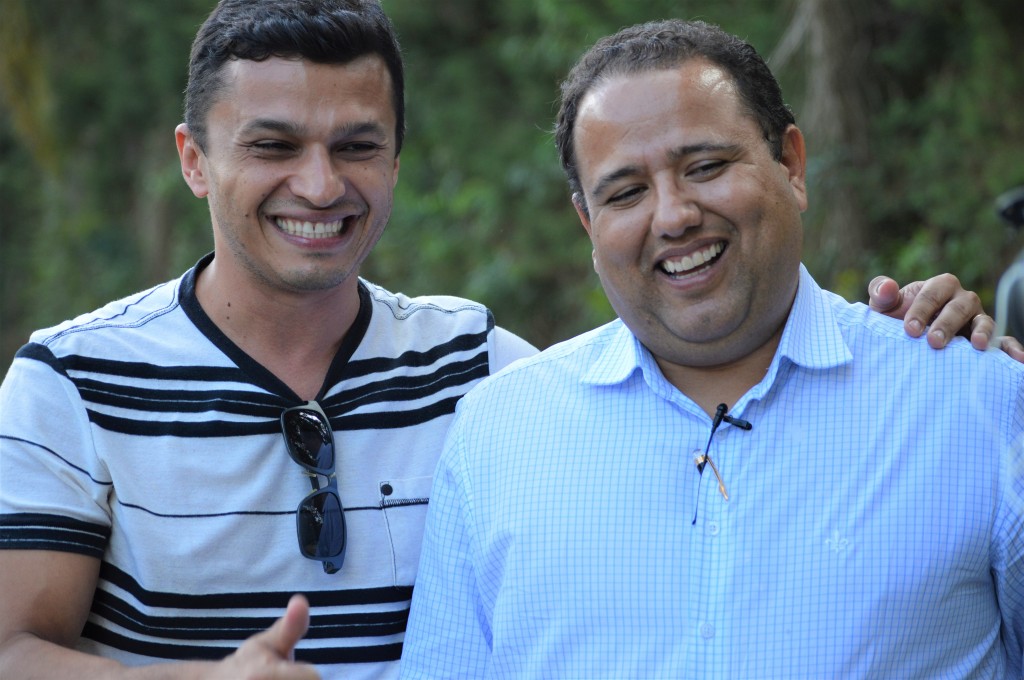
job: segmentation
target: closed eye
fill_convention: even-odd
[[[279,140],[261,140],[246,145],[251,149],[266,154],[278,154],[288,152],[294,149],[292,145]]]
[[[336,151],[344,155],[359,158],[373,156],[385,148],[383,145],[373,142],[348,142],[337,147]]]
[[[706,177],[710,175],[714,175],[725,169],[725,161],[710,161],[707,163],[703,163],[690,170],[689,174],[698,176],[699,177]]]
[[[608,198],[605,202],[605,204],[610,205],[620,204],[629,202],[630,200],[638,197],[643,191],[643,187],[639,186],[632,186],[611,195]]]
[[[722,160],[715,160],[701,163],[691,168],[687,173],[688,177],[694,179],[706,179],[715,177],[723,171],[727,166],[727,162]]]

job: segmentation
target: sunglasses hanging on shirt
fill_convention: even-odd
[[[323,562],[324,572],[331,574],[336,573],[343,564],[346,545],[346,528],[343,509],[337,487],[335,447],[332,428],[329,420],[317,401],[310,401],[303,405],[286,409],[279,418],[289,456],[309,475],[312,491],[299,504],[296,511],[296,526],[300,553],[306,558]],[[326,478],[326,484],[321,486],[320,477]]]

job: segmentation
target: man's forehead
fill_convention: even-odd
[[[613,120],[623,115],[635,115],[638,96],[653,89],[671,89],[686,93],[687,97],[701,97],[722,96],[735,97],[739,94],[734,80],[726,69],[705,59],[694,57],[666,67],[635,71],[623,71],[601,76],[581,100],[577,119],[595,115]]]
[[[395,117],[390,79],[383,59],[376,55],[366,55],[344,63],[320,63],[303,59],[272,57],[261,61],[238,59],[224,65],[225,79],[210,109],[210,134],[244,135],[274,132],[298,136],[343,137],[355,134],[393,135]]]
[[[216,97],[211,110],[231,111],[234,118],[249,119],[298,118],[312,122],[330,118],[368,117],[387,119],[394,116],[390,75],[382,59],[376,55],[366,55],[349,62],[336,64],[323,64],[306,60],[274,57],[262,61],[235,60],[224,65],[223,89]]]
[[[725,69],[702,59],[691,59],[678,65],[635,73],[621,73],[605,79],[588,94],[581,103],[574,131],[574,145],[581,175],[587,174],[585,166],[597,161],[618,164],[633,153],[647,154],[660,148],[663,154],[672,153],[674,149],[696,145],[725,144],[741,130],[757,125],[743,105],[736,84]]]
[[[374,53],[368,53],[345,62],[315,62],[299,56],[291,57],[272,56],[261,60],[231,58],[221,66],[221,80],[229,87],[233,84],[243,85],[250,81],[281,80],[290,85],[299,86],[314,78],[333,80],[340,82],[371,74],[373,78],[380,78],[382,86],[391,88],[390,74],[382,57]]]

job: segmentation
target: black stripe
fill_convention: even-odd
[[[383,357],[350,361],[345,372],[345,378],[351,378],[392,371],[405,367],[419,367],[433,364],[451,354],[481,348],[486,358],[486,345],[487,331],[483,332],[459,335],[426,351],[407,351],[396,357]]]
[[[247,436],[280,432],[280,426],[277,420],[260,422],[201,421],[197,422],[138,420],[109,415],[88,409],[89,421],[102,429],[123,434],[150,437],[165,436],[207,438],[223,438],[235,436]]]
[[[220,660],[234,651],[235,647],[219,647],[152,643],[129,638],[104,629],[92,623],[87,623],[81,636],[104,645],[131,653],[154,658],[173,660]],[[334,664],[385,662],[400,660],[402,646],[400,642],[392,644],[345,648],[310,649],[300,647],[295,650],[296,661],[321,665]]]
[[[82,637],[119,650],[152,658],[182,660],[220,660],[234,651],[236,647],[223,647],[188,645],[166,644],[147,642],[126,637],[107,630],[91,622],[87,622],[82,633]]]
[[[274,417],[289,404],[277,396],[254,391],[220,390],[161,390],[109,383],[88,379],[79,378],[74,381],[84,400],[88,402],[154,412],[215,412]]]
[[[260,422],[203,421],[199,422],[138,420],[105,414],[92,410],[88,410],[90,422],[108,431],[137,436],[172,436],[186,438],[222,438],[234,436],[247,436],[278,433],[281,429],[277,419]],[[367,413],[331,418],[332,428],[336,431],[394,429],[414,426],[453,413],[460,396],[453,396],[413,410]]]
[[[144,362],[130,362],[71,354],[63,357],[58,362],[47,347],[31,342],[19,350],[17,356],[39,360],[52,365],[58,370],[61,366],[68,371],[127,377],[143,380],[172,380],[181,381],[250,383],[249,377],[237,367],[221,367],[192,365],[180,366],[160,366]],[[396,358],[376,358],[348,362],[345,372],[346,380],[408,367],[419,367],[432,364],[455,352],[469,350],[480,347],[486,342],[486,333],[464,334],[423,352],[409,351]]]
[[[112,485],[112,481],[101,480],[94,478],[87,470],[72,463],[62,456],[51,449],[41,444],[21,438],[7,435],[0,435],[0,440],[5,440],[14,441],[34,446],[45,451],[59,459],[66,465],[86,476],[92,481],[97,484],[108,486]]]
[[[310,663],[316,665],[357,663],[375,663],[397,661],[401,658],[402,646],[401,642],[383,645],[369,645],[361,647],[341,648],[307,649],[301,647],[295,650],[296,661]]]
[[[240,510],[204,513],[200,512],[184,513],[169,513],[156,511],[146,506],[135,503],[130,503],[119,500],[116,502],[122,507],[140,511],[156,517],[174,519],[217,518],[233,516],[278,516],[293,515],[297,512],[293,509],[279,510]],[[348,517],[350,513],[358,512],[379,511],[391,506],[382,502],[378,505],[356,506],[344,506],[344,512]],[[412,505],[427,504],[429,499],[423,499],[409,502],[396,502],[391,505]]]
[[[277,620],[277,616],[236,617],[214,616],[155,616],[144,613],[109,592],[97,590],[93,601],[92,612],[135,634],[174,640],[241,641],[270,627]],[[394,635],[405,631],[410,608],[406,608],[392,611],[321,615],[312,610],[310,629],[305,637],[315,639],[368,637]]]
[[[63,365],[55,356],[48,347],[38,343],[28,343],[20,348],[16,353],[15,358],[28,359],[42,362],[64,377],[69,377]]]
[[[91,379],[76,379],[75,383],[86,402],[151,413],[199,413],[208,412],[236,414],[275,420],[286,405],[279,397],[257,392],[242,392],[235,390],[216,391],[160,390],[104,383]],[[350,389],[323,401],[323,406],[333,415],[338,411],[347,412],[373,403],[411,401],[425,398],[440,391],[481,379],[488,374],[488,361],[486,351],[467,360],[449,363],[428,374],[407,376],[399,376]]]
[[[394,429],[414,426],[444,416],[452,414],[461,396],[453,396],[415,410],[395,412],[386,412],[359,414],[331,419],[332,428],[336,431],[343,431],[387,429]]]
[[[345,413],[373,403],[410,401],[424,398],[446,389],[484,378],[488,375],[489,367],[486,351],[465,361],[452,362],[429,374],[394,377],[347,390],[324,400],[324,408],[342,408]]]
[[[294,515],[296,510],[244,510],[209,513],[168,513],[158,512],[145,506],[134,503],[129,503],[118,500],[118,504],[123,507],[144,512],[152,516],[173,519],[194,518],[212,518],[234,516],[273,516]],[[346,513],[358,508],[345,508]]]
[[[0,549],[17,549],[50,550],[83,554],[93,557],[102,558],[110,533],[109,527],[51,514],[17,513],[15,514],[0,515]]]
[[[122,589],[142,604],[151,607],[162,607],[189,610],[277,608],[284,610],[293,592],[284,591],[205,594],[201,595],[150,591],[145,589],[127,573],[105,561],[101,567],[100,578]],[[399,603],[409,600],[412,594],[412,586],[318,591],[304,593],[312,607],[350,606],[370,604]]]
[[[244,372],[235,367],[193,366],[160,366],[144,362],[131,362],[78,355],[67,355],[60,359],[69,372],[86,372],[148,380],[169,380],[203,382],[232,382],[248,384],[250,381]]]

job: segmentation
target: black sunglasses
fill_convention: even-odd
[[[297,533],[300,552],[305,557],[322,562],[324,571],[329,574],[336,573],[343,564],[346,545],[346,528],[343,509],[337,489],[335,450],[332,428],[325,413],[316,401],[310,401],[303,405],[286,409],[281,415],[281,426],[289,455],[309,476],[313,491],[300,502],[296,511]],[[327,486],[320,487],[319,476],[327,477]]]

